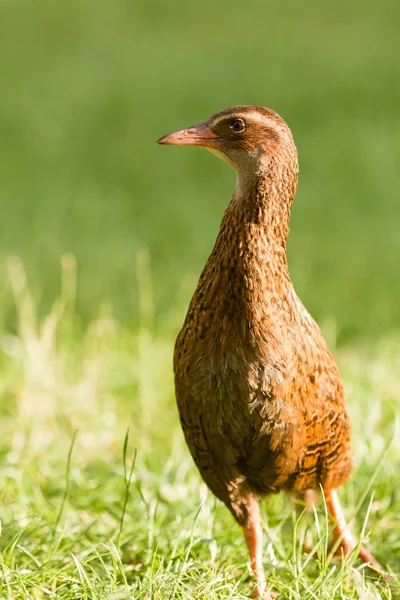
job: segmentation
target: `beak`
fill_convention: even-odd
[[[164,145],[193,146],[198,146],[208,148],[215,148],[216,140],[219,138],[211,132],[205,123],[202,123],[197,125],[170,133],[157,140],[157,144]]]

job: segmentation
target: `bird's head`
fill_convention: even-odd
[[[281,117],[271,109],[259,106],[237,105],[224,110],[214,115],[205,121],[193,126],[170,133],[160,138],[156,143],[161,144],[187,146],[198,146],[206,148],[233,166],[239,173],[244,171],[257,170],[261,164],[266,164],[271,156],[293,158],[297,162],[297,153],[289,127]]]

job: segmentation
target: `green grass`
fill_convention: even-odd
[[[352,556],[346,564],[327,560],[327,527],[324,508],[300,518],[286,495],[273,496],[263,504],[265,564],[270,583],[287,599],[361,598],[379,600],[400,598],[400,546],[398,473],[400,442],[396,417],[400,409],[400,282],[398,271],[400,216],[398,194],[400,80],[398,42],[399,3],[392,0],[370,3],[359,0],[320,3],[315,0],[205,2],[104,0],[1,0],[0,7],[0,450],[2,461],[0,472],[0,599],[111,599],[247,598],[253,587],[242,534],[226,510],[206,491],[186,449],[176,413],[171,367],[173,344],[200,271],[216,237],[219,222],[234,185],[234,173],[205,151],[156,147],[155,140],[168,131],[196,122],[233,103],[255,103],[273,107],[290,123],[300,155],[300,185],[292,214],[289,256],[291,274],[300,297],[320,323],[343,373],[352,414],[356,471],[340,492],[347,516],[377,558],[395,573],[391,586],[371,575]],[[304,546],[318,547],[317,559],[305,555]]]
[[[63,293],[45,319],[38,321],[21,262],[13,258],[7,265],[19,317],[15,334],[3,334],[0,340],[2,418],[0,426],[0,449],[2,456],[0,514],[2,524],[0,598],[110,599],[125,598],[248,598],[252,586],[244,542],[228,511],[208,494],[187,452],[176,414],[171,373],[171,343],[155,336],[149,309],[151,289],[141,257],[141,323],[135,332],[125,328],[106,312],[83,328],[76,319],[74,307],[75,264],[71,257],[64,257]],[[385,340],[369,352],[355,348],[337,352],[350,398],[357,470],[341,492],[348,519],[378,559],[394,572],[394,581],[390,586],[367,571],[353,557],[345,563],[327,561],[328,528],[323,504],[316,514],[299,517],[289,499],[282,494],[263,503],[265,562],[268,578],[283,598],[301,599],[366,598],[392,599],[400,596],[400,557],[398,471],[400,444],[394,416],[400,409],[399,367],[400,355],[397,340]],[[305,545],[319,548],[315,559],[304,552]]]

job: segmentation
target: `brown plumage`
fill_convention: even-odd
[[[258,497],[283,490],[302,491],[323,488],[333,520],[337,521],[334,533],[341,541],[346,554],[358,544],[344,524],[336,491],[348,478],[353,468],[350,421],[342,383],[338,369],[319,328],[296,295],[289,276],[286,255],[286,242],[291,205],[296,192],[298,177],[298,156],[289,127],[273,110],[255,106],[234,106],[217,114],[201,124],[165,136],[157,143],[179,145],[196,145],[206,147],[232,165],[237,170],[237,182],[233,197],[225,212],[214,248],[201,275],[175,348],[174,363],[177,404],[186,441],[203,479],[215,495],[226,505],[243,528],[257,582],[255,595],[266,594],[261,552],[261,533],[258,509]],[[361,547],[360,556],[378,570],[382,568],[365,549]]]

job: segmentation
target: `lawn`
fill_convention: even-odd
[[[299,295],[320,324],[341,367],[353,421],[356,471],[340,492],[348,519],[365,543],[394,574],[391,585],[379,580],[351,556],[347,564],[327,560],[328,527],[322,503],[317,513],[301,516],[285,494],[264,501],[265,567],[272,585],[285,599],[400,599],[400,440],[397,419],[400,409],[400,224],[398,167],[400,156],[399,5],[394,0],[368,5],[358,0],[324,5],[313,0],[269,4],[264,2],[188,5],[182,2],[117,2],[3,0],[0,4],[0,444],[2,467],[0,471],[0,598],[114,599],[249,598],[252,584],[242,534],[226,510],[205,489],[185,447],[176,412],[171,367],[173,343],[200,272],[215,238],[221,216],[234,186],[234,172],[201,149],[156,148],[155,140],[166,132],[201,120],[232,103],[264,104],[277,110],[291,125],[300,155],[300,187],[293,210],[289,243],[290,272]],[[318,547],[316,558],[304,553],[305,546]]]

